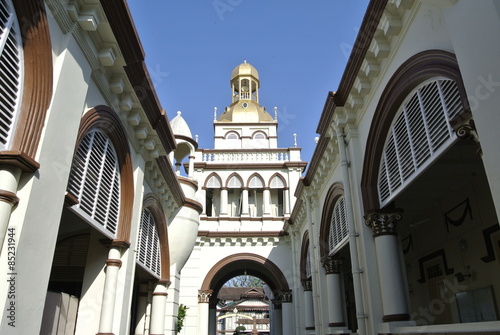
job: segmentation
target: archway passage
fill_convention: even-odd
[[[269,288],[268,298],[272,300],[272,304],[270,313],[271,321],[271,328],[274,328],[273,334],[285,334],[282,320],[291,318],[291,294],[288,283],[283,273],[279,267],[267,258],[259,255],[248,253],[239,253],[227,257],[221,260],[213,266],[206,276],[201,288],[199,298],[199,320],[200,334],[217,334],[216,325],[217,310],[218,298],[220,290],[227,281],[237,276],[246,275],[257,277],[266,283]]]

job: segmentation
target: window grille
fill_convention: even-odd
[[[249,188],[263,188],[264,186],[263,182],[261,178],[257,176],[253,176],[250,181],[249,184]]]
[[[120,207],[120,178],[118,162],[115,150],[111,142],[107,136],[98,130],[92,130],[83,138],[76,152],[73,163],[69,180],[68,191],[75,196],[76,196],[79,202],[76,206],[79,210],[80,214],[88,219],[96,227],[115,236],[117,227]]]
[[[23,67],[22,52],[22,43],[20,31],[14,10],[10,0],[0,0],[0,150],[6,148],[11,138],[15,123],[19,107],[22,88]]]
[[[137,261],[140,265],[153,274],[159,277],[161,272],[160,253],[160,245],[159,238],[156,226],[156,223],[152,214],[148,209],[143,209],[141,216],[141,221],[139,231],[137,257]]]
[[[211,176],[207,182],[206,187],[209,188],[219,188],[221,187],[221,183],[219,178],[215,176]]]
[[[400,108],[394,122],[389,131],[382,157],[378,180],[378,190],[381,207],[387,204],[420,173],[424,170],[441,154],[454,143],[457,137],[450,125],[450,120],[462,112],[463,108],[457,84],[454,80],[444,79],[434,79],[433,81],[424,83],[414,91]]]
[[[226,139],[231,139],[235,140],[239,139],[239,137],[237,133],[231,132],[226,135]]]
[[[265,134],[261,132],[258,132],[254,134],[253,138],[256,139],[266,139],[266,135]]]
[[[283,179],[277,176],[274,176],[271,181],[270,184],[270,188],[276,188],[280,189],[285,187],[285,185]]]
[[[348,222],[347,218],[345,200],[343,196],[338,199],[333,209],[330,225],[329,238],[329,253],[330,255],[337,251],[348,242]]]
[[[232,176],[228,183],[228,188],[240,188],[242,187],[242,183],[240,178],[236,176]]]
[[[311,267],[311,260],[310,258],[309,245],[307,250],[306,257],[306,266],[305,264],[306,279],[307,279],[311,278],[312,274]]]

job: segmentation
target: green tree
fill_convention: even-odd
[[[179,306],[177,318],[177,330],[176,328],[177,333],[179,333],[183,326],[183,323],[186,316],[186,312],[188,308],[189,309],[186,305],[182,304],[179,305]]]
[[[261,287],[266,283],[257,277],[249,275],[241,275],[239,276],[234,277],[225,283],[224,286],[229,287]]]

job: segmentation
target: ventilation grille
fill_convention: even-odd
[[[332,254],[338,250],[347,243],[348,239],[348,223],[347,219],[345,202],[344,197],[341,197],[336,203],[333,210],[330,226],[329,237],[329,254]]]
[[[159,239],[154,218],[149,210],[144,209],[141,216],[141,222],[139,231],[137,261],[143,267],[159,277],[160,275],[160,248]]]
[[[82,140],[75,155],[69,181],[68,191],[78,198],[79,202],[76,206],[87,219],[98,228],[103,229],[115,235],[118,222],[120,203],[120,190],[119,169],[115,150],[109,138],[101,132],[97,130],[93,130],[86,135]]]
[[[17,23],[16,16],[9,0],[0,0],[0,149],[6,148],[11,136],[17,113],[20,97],[22,77],[22,49],[21,40]]]
[[[418,88],[407,102],[402,105],[395,122],[391,126],[382,156],[381,164],[378,181],[378,190],[381,207],[389,202],[420,173],[427,167],[456,140],[456,135],[450,125],[450,120],[462,112],[463,108],[457,84],[453,80],[441,79],[423,85]]]

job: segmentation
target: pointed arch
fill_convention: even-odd
[[[121,122],[118,116],[113,110],[106,106],[98,106],[86,112],[81,121],[73,161],[72,172],[75,167],[75,159],[77,151],[84,138],[91,132],[97,130],[107,136],[111,142],[115,150],[120,178],[119,182],[120,186],[119,197],[120,201],[116,232],[114,242],[118,244],[123,244],[127,246],[130,244],[130,234],[134,194],[134,184],[129,145]],[[75,205],[76,195],[68,191],[69,203]]]
[[[170,260],[168,238],[168,223],[160,200],[158,196],[152,193],[148,193],[145,197],[143,201],[143,209],[148,209],[151,213],[154,218],[155,224],[157,231],[159,239],[160,251],[159,249],[160,259],[160,280],[170,280]]]
[[[261,175],[257,173],[254,173],[248,178],[247,183],[247,187],[250,188],[264,188],[265,185],[264,180],[261,176]]]
[[[216,172],[212,172],[206,179],[205,181],[204,188],[221,188],[222,186],[222,181],[220,177]]]
[[[243,186],[243,181],[241,177],[238,173],[234,172],[227,178],[226,183],[226,187],[229,188],[242,188]]]
[[[470,109],[468,104],[464,85],[461,76],[456,58],[454,54],[441,50],[428,50],[415,55],[402,64],[390,79],[380,98],[372,121],[367,140],[361,182],[362,197],[365,211],[381,208],[378,192],[378,180],[383,150],[390,127],[402,103],[417,86],[433,77],[442,77],[456,81],[462,104],[464,108],[464,113],[470,113]]]
[[[271,189],[274,188],[285,189],[287,188],[287,184],[285,179],[282,175],[277,172],[271,176],[269,180],[269,184],[268,184]]]

